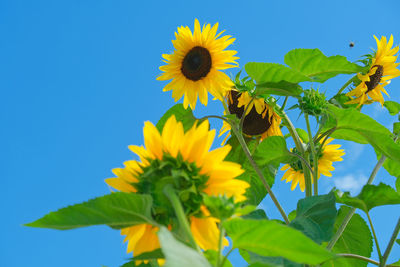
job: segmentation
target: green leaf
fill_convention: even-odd
[[[325,241],[329,241],[333,234],[333,226],[336,218],[337,212],[335,204],[335,195],[331,192],[330,194],[309,197],[299,200],[297,207],[297,215],[295,219],[290,222],[289,226],[299,230],[316,242],[320,244]]]
[[[246,190],[247,204],[257,205],[263,200],[267,193],[266,189],[265,189],[263,184],[248,160],[239,143],[236,137],[232,136],[228,141],[227,144],[231,145],[232,149],[225,159],[227,161],[235,162],[240,164],[245,171],[244,173],[237,178],[245,181],[249,183],[250,187]],[[275,177],[277,170],[278,164],[274,163],[272,164],[268,164],[263,167],[262,172],[271,188],[274,183]],[[251,152],[257,148],[257,141],[249,139],[251,140],[247,140],[247,144]]]
[[[303,91],[301,87],[298,84],[285,81],[282,81],[278,82],[269,82],[258,84],[257,83],[256,89],[254,93],[256,95],[268,95],[270,94],[284,96],[296,96],[300,95]]]
[[[132,260],[128,262],[127,262],[121,266],[119,267],[152,267],[151,263],[147,263],[141,262],[138,266],[135,261],[136,260]]]
[[[336,243],[331,252],[338,253],[347,253],[356,254],[367,257],[371,257],[372,247],[372,236],[368,226],[361,216],[355,213],[348,224],[343,233]],[[323,264],[323,267],[366,267],[368,263],[356,259],[342,258],[338,258]],[[334,231],[336,232],[342,223],[344,218],[350,210],[350,207],[342,206],[339,210],[337,218],[334,227]]]
[[[393,123],[393,133],[397,135],[400,135],[400,122],[397,122]]]
[[[214,266],[216,266],[217,262],[218,254],[218,252],[214,250],[208,250],[204,252],[204,255],[209,262]],[[226,259],[223,266],[221,267],[233,267],[229,260],[227,259]]]
[[[227,221],[223,224],[228,234],[231,238],[233,243],[233,248],[237,248],[247,250],[263,256],[283,257],[295,262],[310,264],[317,264],[330,259],[334,256],[328,251],[315,243],[310,239],[300,232],[294,229],[276,222],[267,220],[247,220],[238,218]]]
[[[239,252],[242,257],[249,263],[251,263],[252,264],[248,266],[270,267],[302,267],[305,265],[297,263],[293,262],[281,257],[268,257],[259,255],[255,253],[240,249]]]
[[[301,139],[304,143],[308,143],[309,142],[309,138],[308,133],[304,130],[300,128],[296,128],[296,131]]]
[[[261,219],[268,219],[268,218],[264,210],[260,209],[256,209],[258,210],[255,210],[250,213],[243,216],[241,216],[241,218],[246,219],[256,219],[254,220]]]
[[[400,146],[393,141],[392,134],[388,129],[371,118],[355,109],[341,109],[329,104],[329,111],[331,114],[330,120],[327,121],[324,127],[324,131],[336,127],[336,130],[330,135],[333,137],[339,139],[348,140],[363,144],[370,143],[375,149],[380,151],[388,157],[395,161],[400,163]]]
[[[277,83],[281,81],[285,81],[289,83],[293,83],[295,84],[301,82],[308,81],[312,81],[311,79],[304,75],[298,72],[283,65],[274,63],[266,63],[250,62],[245,65],[245,69],[248,75],[258,83],[256,84],[271,83]]]
[[[293,156],[292,156],[287,148],[286,142],[284,137],[280,136],[270,136],[262,141],[257,147],[254,152],[253,157],[256,162],[259,166],[263,166],[272,162],[287,163],[297,159]]]
[[[24,225],[32,227],[49,228],[53,229],[64,230],[95,225],[107,225],[115,229],[119,229],[134,225],[146,223],[152,224],[151,210],[152,202],[151,196],[131,193],[116,192],[111,194],[96,198],[88,201],[63,208],[55,212],[51,212],[40,219]]]
[[[190,108],[186,109],[183,106],[183,104],[176,104],[167,111],[160,119],[156,125],[156,127],[161,133],[165,124],[169,118],[173,115],[175,115],[176,120],[182,122],[184,130],[186,131],[191,128],[196,120],[191,109]]]
[[[388,110],[390,115],[395,115],[399,114],[400,110],[400,104],[394,101],[386,101],[385,100],[384,105],[387,109]]]
[[[400,239],[396,239],[396,241],[400,246]]]
[[[400,260],[398,260],[398,261],[391,264],[389,265],[393,266],[400,267]]]
[[[207,260],[202,254],[200,254],[195,250],[176,240],[172,234],[166,227],[161,227],[157,235],[158,235],[161,246],[162,251],[166,258],[165,267],[189,266],[192,267],[211,267],[210,263]]]
[[[399,194],[400,192],[400,178],[399,176],[396,180],[396,189]]]
[[[381,183],[378,185],[365,185],[359,195],[355,197],[351,197],[349,192],[344,193],[340,196],[336,191],[337,202],[345,204],[349,206],[355,207],[367,212],[373,208],[378,206],[400,204],[400,194],[393,189],[393,188],[385,184]]]
[[[350,74],[360,72],[364,69],[360,66],[350,62],[343,56],[334,56],[328,57],[323,54],[319,49],[295,49],[290,51],[285,55],[284,62],[294,70],[300,73],[309,78],[313,81],[322,83],[331,78],[339,74]]]

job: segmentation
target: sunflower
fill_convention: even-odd
[[[334,161],[340,161],[344,160],[341,157],[345,154],[343,149],[339,149],[342,145],[327,145],[335,139],[329,138],[325,143],[321,149],[318,155],[318,180],[321,174],[330,177],[332,176],[331,172],[335,169],[332,165]],[[293,163],[287,164],[282,167],[281,170],[286,171],[281,180],[286,180],[286,183],[292,182],[291,186],[291,190],[294,190],[298,183],[302,192],[305,190],[305,183],[304,174],[301,166],[302,166],[300,161],[298,161]],[[314,164],[311,160],[311,167],[314,168]],[[320,143],[316,148],[319,149],[321,145]],[[296,149],[293,149],[292,152],[296,153]]]
[[[375,54],[371,59],[371,62],[369,70],[367,74],[358,73],[357,76],[361,84],[345,95],[354,98],[345,104],[357,104],[361,105],[368,101],[368,96],[374,101],[380,102],[383,107],[384,101],[382,92],[388,95],[384,87],[389,84],[391,79],[400,76],[400,70],[396,68],[400,63],[396,63],[399,46],[392,48],[393,42],[393,36],[391,36],[388,43],[385,36],[383,36],[380,41],[375,35],[374,37],[377,43],[377,50]]]
[[[118,177],[106,179],[106,183],[112,187],[123,192],[131,192],[139,194],[150,194],[153,198],[152,217],[158,223],[173,229],[176,225],[175,213],[163,191],[166,185],[172,185],[177,192],[181,201],[186,215],[191,225],[193,236],[200,247],[205,250],[218,248],[219,232],[217,226],[218,220],[209,216],[209,212],[202,204],[202,194],[217,196],[224,195],[235,198],[236,202],[245,200],[245,191],[249,185],[245,182],[234,178],[243,173],[240,165],[232,162],[223,161],[232,147],[226,146],[209,151],[215,136],[215,130],[209,131],[209,122],[205,121],[199,125],[195,124],[190,130],[184,132],[182,123],[176,121],[175,116],[171,116],[166,122],[161,134],[154,125],[149,122],[145,122],[144,131],[144,141],[145,147],[139,146],[129,146],[131,150],[138,155],[139,160],[131,160],[124,163],[125,167],[113,169],[113,173]],[[148,224],[141,224],[122,229],[121,234],[126,236],[125,241],[128,241],[128,253],[133,252],[134,256],[151,251],[160,247],[156,233],[158,228]]]
[[[201,30],[199,21],[195,19],[193,34],[188,27],[178,27],[178,31],[175,35],[176,39],[172,41],[175,51],[171,54],[163,54],[164,62],[168,64],[160,67],[160,69],[163,73],[156,80],[173,80],[164,87],[163,91],[168,91],[172,90],[172,96],[177,102],[184,94],[184,100],[183,104],[186,109],[190,105],[192,109],[195,109],[198,95],[201,103],[207,105],[209,92],[216,98],[222,100],[226,92],[233,84],[229,77],[219,70],[227,69],[238,66],[235,55],[238,52],[231,50],[223,50],[236,40],[228,35],[218,38],[223,32],[217,34],[218,22],[213,26],[205,24]]]
[[[282,136],[280,128],[281,119],[279,115],[275,113],[274,108],[267,104],[263,98],[252,98],[247,91],[242,93],[235,90],[230,90],[225,97],[228,104],[229,112],[236,115],[239,119],[242,118],[244,112],[246,111],[242,130],[245,135],[252,136],[260,136],[261,140],[262,140],[270,136]],[[229,124],[224,121],[219,134],[220,137],[226,132],[230,131],[231,128]],[[222,143],[230,136],[229,132]]]

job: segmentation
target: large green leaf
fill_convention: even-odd
[[[384,163],[383,166],[389,174],[395,177],[400,177],[400,163],[396,161],[391,159],[392,158],[387,158]],[[382,154],[379,150],[375,150],[376,156],[377,154],[377,159],[380,159]],[[396,146],[400,148],[400,140],[397,140],[395,143]]]
[[[400,193],[395,191],[393,188],[385,184],[381,183],[378,185],[365,185],[359,195],[355,197],[351,197],[349,192],[346,192],[340,195],[336,191],[337,202],[345,204],[349,206],[355,207],[367,212],[373,208],[378,206],[400,204]]]
[[[100,197],[78,204],[66,207],[54,212],[51,212],[40,219],[30,223],[25,226],[64,230],[95,225],[107,225],[115,229],[119,229],[134,225],[146,223],[152,223],[151,212],[152,199],[151,196],[131,193],[116,192],[111,194]]]
[[[327,195],[322,195],[309,197],[299,200],[297,205],[296,218],[290,222],[289,226],[299,230],[316,242],[321,243],[325,241],[329,241],[332,236],[333,232],[333,226],[336,218],[337,212],[335,204],[335,196],[332,192]]]
[[[173,115],[175,115],[177,121],[183,122],[182,123],[185,131],[186,131],[191,128],[196,120],[191,109],[190,108],[186,109],[183,106],[183,104],[176,104],[167,111],[160,119],[156,125],[157,129],[161,132],[167,120]]]
[[[350,74],[360,72],[364,69],[360,66],[350,62],[343,56],[334,56],[328,57],[323,54],[319,49],[295,49],[290,51],[285,55],[284,62],[294,70],[300,73],[309,78],[313,81],[322,83],[331,78],[339,74]]]
[[[158,235],[161,246],[162,251],[166,258],[165,267],[189,266],[192,267],[212,267],[209,263],[206,258],[195,250],[180,242],[175,239],[171,232],[169,232],[167,228],[163,227],[159,230]]]
[[[232,136],[227,143],[233,147],[230,152],[227,156],[225,160],[235,162],[240,164],[245,171],[244,173],[237,178],[245,181],[249,183],[250,187],[246,191],[247,203],[254,205],[258,205],[264,198],[266,196],[267,192],[263,184],[254,169],[251,165],[241,147],[236,137]],[[274,183],[275,177],[277,170],[278,164],[272,163],[261,167],[264,175],[267,180],[268,184],[272,187]],[[254,140],[247,140],[247,144],[251,152],[257,148],[257,142]]]
[[[400,163],[400,146],[396,144],[392,138],[392,133],[387,128],[380,124],[370,117],[361,113],[355,109],[341,109],[333,105],[329,105],[329,111],[331,115],[330,120],[328,120],[325,126],[325,131],[336,126],[336,129],[331,136],[338,139],[348,140],[363,144],[369,143],[377,150],[381,151],[384,154],[391,159]]]
[[[303,267],[304,265],[290,261],[282,257],[268,257],[259,255],[255,253],[240,249],[239,252],[242,257],[249,263],[252,263],[248,266],[267,267]]]
[[[385,100],[384,105],[387,109],[389,111],[390,115],[395,115],[399,114],[400,110],[400,104],[394,101],[386,101]]]
[[[237,248],[247,250],[263,256],[279,257],[283,257],[295,262],[310,264],[317,264],[330,259],[335,256],[314,242],[302,233],[294,229],[276,222],[267,220],[246,220],[238,218],[224,222],[224,226],[233,243],[233,248]]]
[[[301,87],[298,84],[292,83],[285,81],[281,81],[279,82],[268,82],[260,84],[257,84],[256,89],[254,93],[256,95],[267,95],[271,94],[285,96],[296,96],[300,95],[303,91]]]
[[[348,224],[343,233],[336,243],[332,250],[333,252],[338,253],[347,253],[356,254],[367,257],[370,257],[372,250],[372,236],[368,226],[361,216],[355,213]],[[366,262],[355,259],[343,258],[338,258],[325,263],[322,267],[363,267],[368,266]],[[334,227],[334,231],[336,232],[342,223],[344,218],[350,210],[350,207],[342,206],[339,210],[337,218]]]
[[[259,84],[268,83],[276,83],[281,81],[285,81],[290,83],[294,83],[294,84],[305,81],[312,81],[311,79],[304,75],[298,72],[283,65],[275,63],[270,63],[249,62],[245,66],[246,73]]]

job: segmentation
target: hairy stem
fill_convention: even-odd
[[[305,118],[307,126],[307,129],[309,137],[309,143],[311,150],[314,168],[314,170],[310,169],[313,174],[314,194],[314,195],[318,195],[318,160],[317,155],[315,150],[315,146],[311,131],[310,123],[309,122],[309,118],[307,113],[305,113]]]
[[[357,76],[358,75],[355,75],[352,77],[341,87],[336,95],[338,95],[342,93],[353,81]]]
[[[173,207],[181,228],[182,228],[183,231],[191,246],[199,252],[201,252],[201,251],[194,238],[192,233],[187,219],[180,201],[178,197],[175,192],[174,188],[170,185],[168,185],[164,187],[163,191],[164,193],[170,201]]]
[[[221,262],[223,262],[223,257],[222,253],[223,247],[223,241],[225,234],[225,230],[222,225],[223,223],[223,221],[222,220],[219,224],[219,231],[220,235],[219,236],[218,249],[218,253],[217,258],[216,267],[222,267]]]
[[[371,259],[360,255],[345,253],[339,253],[341,254],[337,254],[337,256],[349,258],[353,258],[368,262],[376,265],[379,265],[379,262],[375,261]]]
[[[378,245],[378,240],[374,229],[372,221],[370,217],[369,212],[366,212],[367,217],[372,231],[376,246],[378,255],[380,261],[382,260],[382,256],[379,244]]]
[[[348,213],[337,231],[332,238],[327,247],[328,250],[332,249],[335,244],[342,234],[347,225],[354,214],[356,210],[356,208],[352,208]],[[372,184],[373,181],[377,173],[382,166],[385,160],[386,160],[386,156],[382,155],[380,159],[375,166],[371,174],[367,183],[368,184]]]
[[[398,221],[394,230],[392,234],[391,238],[387,247],[384,253],[383,257],[379,266],[380,267],[384,267],[390,253],[396,239],[400,231],[400,216],[398,220]],[[387,265],[385,266],[390,266],[388,265]]]
[[[233,132],[238,140],[246,156],[259,177],[268,193],[275,205],[278,209],[281,215],[287,224],[289,224],[289,220],[287,216],[279,202],[268,184],[266,179],[256,163],[255,162],[244,139],[242,133],[237,129],[237,125],[231,124],[231,128]],[[228,114],[230,114],[225,102],[222,102],[224,106],[225,112]]]
[[[295,143],[297,149],[300,153],[303,158],[305,158],[305,151],[303,146],[300,140],[300,138],[293,124],[287,115],[282,109],[281,112],[283,114],[283,118],[286,123],[286,126],[290,133]],[[302,161],[301,161],[303,172],[304,173],[306,197],[308,197],[312,195],[311,176],[310,170],[308,170],[306,164]]]

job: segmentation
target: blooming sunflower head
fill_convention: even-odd
[[[260,136],[262,140],[270,136],[282,136],[280,128],[281,119],[279,115],[275,113],[274,108],[267,103],[263,98],[254,98],[247,92],[240,92],[235,90],[231,90],[226,94],[226,99],[230,114],[235,114],[237,118],[241,119],[244,113],[243,128],[242,130],[245,135],[252,136]],[[219,134],[219,137],[231,129],[228,123],[224,122]],[[230,135],[228,134],[225,139]]]
[[[163,191],[166,186],[172,186],[180,199],[187,217],[190,221],[193,234],[200,247],[204,249],[216,249],[218,245],[218,239],[219,235],[216,223],[217,219],[210,217],[208,211],[203,205],[203,195],[213,196],[224,195],[228,197],[234,197],[237,202],[245,200],[245,191],[249,185],[245,182],[234,178],[243,173],[240,164],[224,161],[231,148],[229,145],[210,151],[215,134],[215,130],[210,131],[208,120],[199,125],[195,124],[191,129],[185,132],[182,124],[172,116],[167,121],[161,134],[153,124],[146,122],[144,128],[144,139],[145,147],[139,146],[130,146],[131,150],[138,155],[139,160],[132,160],[124,163],[125,167],[113,169],[113,173],[118,177],[106,179],[107,184],[120,191],[151,195],[153,199],[152,216],[157,223],[174,228],[176,224],[176,217],[173,209]],[[127,237],[124,241],[128,241],[128,252],[132,252],[136,255],[159,248],[159,244],[156,234],[157,228],[146,224],[123,228],[121,233]]]
[[[331,165],[336,161],[340,161],[344,160],[341,157],[345,154],[343,149],[339,149],[342,145],[330,145],[328,144],[334,140],[333,138],[329,138],[324,144],[316,144],[316,150],[320,152],[317,154],[318,160],[318,177],[319,179],[321,174],[329,177],[333,175],[331,173],[335,168]],[[289,164],[285,165],[280,169],[286,171],[281,180],[286,180],[286,183],[292,182],[291,186],[291,190],[294,190],[297,186],[299,184],[301,191],[305,191],[305,180],[303,171],[302,166],[300,160]],[[315,163],[311,160],[310,164],[313,170],[314,169]],[[291,150],[294,153],[298,153],[295,148]]]
[[[353,99],[345,104],[357,104],[361,105],[369,102],[369,96],[374,101],[380,102],[383,107],[384,101],[382,92],[388,95],[384,87],[389,84],[391,79],[400,76],[400,70],[396,68],[400,63],[396,63],[397,58],[398,56],[399,46],[392,48],[393,44],[393,37],[392,34],[388,42],[384,35],[380,40],[375,36],[374,37],[377,43],[377,50],[374,54],[370,56],[368,73],[364,74],[359,73],[357,76],[360,82],[353,90],[346,94]]]
[[[218,27],[218,23],[213,26],[206,24],[201,28],[199,21],[196,18],[193,32],[187,27],[178,27],[178,31],[175,35],[176,39],[172,41],[175,51],[171,54],[163,54],[164,61],[167,65],[161,66],[160,69],[163,73],[156,80],[173,80],[164,87],[163,91],[168,91],[172,90],[172,97],[177,101],[184,96],[184,107],[186,108],[190,105],[193,110],[196,105],[198,96],[202,104],[207,105],[209,92],[216,98],[222,100],[226,92],[233,84],[229,77],[220,70],[236,67],[238,57],[235,57],[236,51],[230,50],[224,50],[236,40],[228,35],[221,37],[222,32],[217,34]]]

